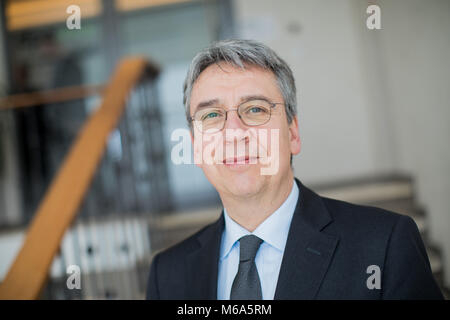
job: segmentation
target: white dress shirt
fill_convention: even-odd
[[[237,273],[239,262],[239,239],[246,235],[252,234],[263,240],[255,258],[255,262],[261,283],[262,295],[263,300],[271,300],[274,298],[277,282],[290,225],[298,199],[299,193],[298,187],[294,180],[292,189],[289,195],[283,204],[273,213],[267,218],[252,232],[250,232],[231,219],[224,208],[225,227],[221,241],[220,255],[218,275],[217,296],[218,300],[229,300],[232,284]]]

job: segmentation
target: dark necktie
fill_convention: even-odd
[[[233,282],[230,295],[230,300],[262,300],[262,293],[260,281],[255,262],[255,256],[263,240],[253,235],[248,235],[239,239],[240,245],[240,260],[237,274]]]

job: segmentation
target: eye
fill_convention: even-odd
[[[266,108],[260,106],[254,105],[255,106],[250,106],[246,109],[246,113],[249,114],[265,113],[267,112]]]
[[[220,116],[221,115],[217,112],[208,112],[210,113],[206,113],[202,118],[202,120],[206,120],[216,118]]]
[[[257,113],[265,111],[261,108],[259,107],[252,107],[249,109],[249,113]]]

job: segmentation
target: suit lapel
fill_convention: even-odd
[[[314,299],[325,275],[338,242],[338,238],[321,232],[324,227],[333,221],[327,210],[321,198],[316,194],[304,186],[296,179],[298,185],[300,190],[300,194],[296,209],[292,219],[281,267],[274,299]]]
[[[296,179],[300,192],[299,199],[292,219],[275,293],[275,299],[313,299],[316,295],[328,268],[339,240],[338,238],[321,232],[332,220],[321,198],[316,194],[304,186]],[[201,300],[206,299],[217,299],[218,269],[221,239],[224,228],[223,211],[221,217],[198,236],[198,246],[187,257],[187,298]]]
[[[221,216],[216,222],[206,229],[197,238],[199,245],[196,249],[187,256],[187,270],[188,274],[187,293],[187,298],[202,300],[217,299],[217,291],[218,269],[221,239],[224,225],[223,211]]]

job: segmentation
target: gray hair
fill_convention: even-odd
[[[266,70],[272,71],[276,78],[278,86],[283,97],[288,123],[290,124],[297,113],[296,102],[296,92],[295,81],[291,70],[287,63],[282,59],[271,49],[265,45],[259,42],[251,40],[240,40],[235,39],[219,41],[215,43],[198,53],[193,59],[189,68],[183,87],[184,93],[183,102],[185,106],[186,115],[190,128],[192,129],[190,110],[190,99],[193,86],[201,73],[209,66],[223,61],[245,70],[245,64],[261,67]]]

